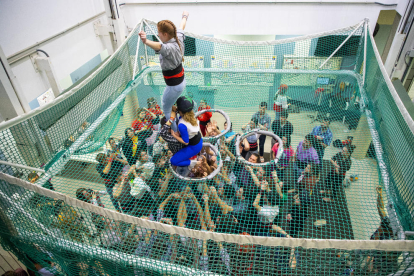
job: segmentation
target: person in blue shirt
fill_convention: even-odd
[[[315,143],[314,148],[316,149],[319,159],[321,165],[324,155],[326,147],[327,147],[331,144],[333,137],[332,131],[331,131],[329,127],[330,121],[328,118],[324,118],[322,121],[321,125],[319,126],[314,127],[311,133],[315,138]]]
[[[179,171],[182,171],[182,174],[186,174],[188,171],[187,167],[190,165],[190,158],[196,155],[201,151],[203,143],[199,125],[197,120],[195,117],[193,109],[193,100],[187,96],[182,96],[177,99],[177,109],[181,117],[178,123],[178,127],[179,133],[172,131],[171,133],[179,142],[183,144],[183,148],[173,155],[170,161],[173,166],[184,167]],[[174,120],[176,115],[174,108],[173,109],[171,115]]]

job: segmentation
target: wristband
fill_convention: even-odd
[[[188,19],[188,15],[182,15],[182,18],[184,18]]]

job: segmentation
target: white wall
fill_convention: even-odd
[[[0,3],[0,44],[7,57],[38,42],[54,35],[104,11],[103,0],[44,0],[40,1],[10,0],[5,0]],[[102,38],[96,37],[92,22],[67,33],[63,36],[53,40],[39,47],[48,53],[56,74],[56,78],[58,82],[77,69],[105,49]],[[25,98],[29,102],[35,99],[49,88],[46,84],[44,76],[36,72],[29,58],[27,57],[11,65],[12,70],[20,84]],[[98,19],[102,22],[108,22],[105,14]]]
[[[229,35],[248,34],[267,35],[271,34],[282,35],[300,35],[311,34],[355,25],[365,18],[370,18],[370,26],[374,29],[380,10],[395,9],[397,6],[385,6],[370,4],[375,1],[358,1],[366,4],[357,4],[353,0],[346,4],[341,1],[337,4],[327,3],[323,1],[305,1],[309,3],[253,3],[256,1],[247,1],[251,3],[227,3],[202,3],[206,1],[168,1],[172,4],[155,4],[139,4],[140,0],[126,0],[127,4],[121,7],[128,27],[134,26],[142,17],[155,21],[169,19],[178,24],[183,10],[188,10],[190,14],[186,30],[200,34]],[[381,1],[385,3],[394,3],[399,1]],[[183,3],[178,4],[173,2]]]
[[[317,1],[305,0],[306,4],[288,0],[283,3],[258,3],[254,1],[228,0],[224,3],[215,3],[203,0],[193,1],[187,0],[171,1],[167,4],[161,4],[161,1],[155,1],[125,0],[126,5],[122,6],[120,10],[123,14],[128,27],[132,28],[139,22],[142,17],[156,21],[168,18],[179,24],[183,9],[191,12],[186,30],[199,34],[216,35],[303,35],[321,32],[353,25],[368,17],[373,28],[382,9],[395,9],[403,14],[406,4],[408,0],[382,0],[387,4],[399,2],[398,6],[384,6],[373,4],[374,0],[358,1],[354,0],[344,1],[339,1],[335,4],[324,2],[328,0]],[[45,0],[39,1],[17,0],[1,0],[0,7],[0,44],[7,57],[42,40],[52,36],[89,18],[104,11],[104,0]],[[106,49],[101,37],[96,36],[91,22],[39,47],[48,53],[55,70],[56,76],[58,82],[101,52]],[[29,59],[29,57],[15,63],[11,66],[15,75],[21,86],[28,103],[48,89],[42,73],[36,73]],[[107,23],[107,17],[103,14],[100,18],[102,23]]]

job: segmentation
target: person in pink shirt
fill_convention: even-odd
[[[295,154],[294,150],[291,145],[291,140],[290,136],[286,137],[282,137],[283,145],[283,153],[278,162],[276,168],[279,179],[284,182],[284,178],[285,172],[290,163],[291,161],[292,163]],[[275,159],[279,147],[279,143],[276,143],[272,148],[272,158]]]

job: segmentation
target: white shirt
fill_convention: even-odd
[[[264,205],[261,209],[259,213],[258,213],[260,221],[266,224],[268,224],[273,223],[273,222],[275,218],[278,214],[279,212],[279,208],[278,206],[274,206]]]
[[[180,118],[179,123],[179,124],[183,124],[187,127],[187,131],[190,139],[197,135],[200,130],[199,123],[198,119],[197,122],[197,126],[193,126],[191,123],[187,122],[182,118]]]
[[[287,109],[288,108],[287,97],[284,95],[279,95],[281,94],[277,95],[275,102],[276,105],[281,106],[282,106],[283,109]]]

